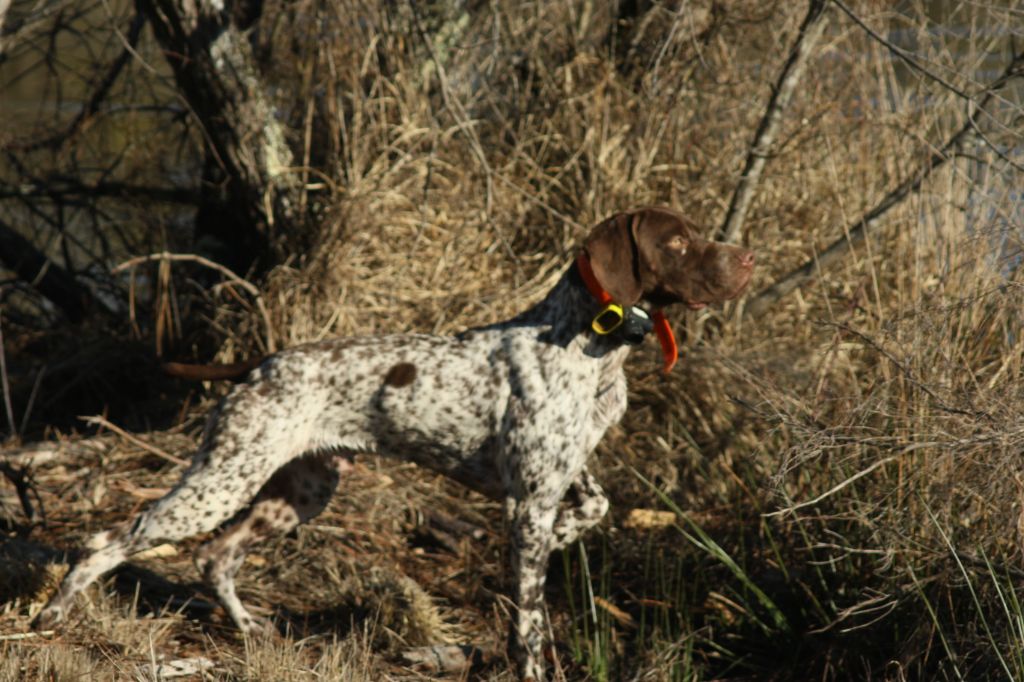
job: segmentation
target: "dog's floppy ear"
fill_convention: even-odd
[[[636,240],[636,228],[639,221],[636,213],[620,213],[606,220],[593,229],[584,245],[584,249],[590,261],[591,267],[597,280],[612,297],[615,302],[624,305],[634,305],[640,298],[643,292]]]
[[[650,207],[633,212],[633,235],[638,257],[638,268],[644,289],[648,291],[656,284],[657,280],[673,270],[680,259],[686,255],[697,233],[690,222],[675,210],[659,207]]]

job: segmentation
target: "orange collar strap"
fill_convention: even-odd
[[[678,347],[671,327],[666,317],[661,309],[655,309],[652,314],[652,320],[654,324],[654,332],[661,346],[663,358],[663,372],[667,374],[670,372],[678,360]]]
[[[601,285],[598,281],[593,271],[588,257],[585,252],[581,251],[578,256],[577,261],[577,269],[587,288],[590,294],[603,306],[610,304],[613,300],[611,296]]]
[[[657,309],[652,312],[651,318],[654,326],[654,331],[662,350],[663,360],[663,371],[668,374],[678,361],[678,347],[671,327],[666,317],[661,309]],[[607,306],[613,303],[613,298],[601,285],[593,271],[587,254],[581,251],[577,259],[577,269],[589,292],[602,306]]]

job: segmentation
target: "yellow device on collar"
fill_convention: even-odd
[[[623,323],[625,316],[623,309],[620,305],[613,303],[609,303],[592,319],[592,328],[598,335],[607,335],[618,329]]]

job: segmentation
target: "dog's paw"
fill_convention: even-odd
[[[243,623],[239,623],[239,628],[244,635],[251,638],[259,640],[272,640],[280,638],[280,634],[273,621],[267,618],[257,617],[248,615]]]
[[[64,614],[63,609],[57,606],[46,606],[32,621],[30,627],[34,630],[38,631],[51,629],[64,619]]]

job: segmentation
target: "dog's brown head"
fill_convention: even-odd
[[[658,307],[680,302],[694,309],[736,298],[749,284],[753,272],[754,253],[747,249],[702,238],[696,226],[676,211],[666,208],[645,208],[618,214],[596,226],[583,245],[596,278],[617,303],[632,306],[642,298]]]

